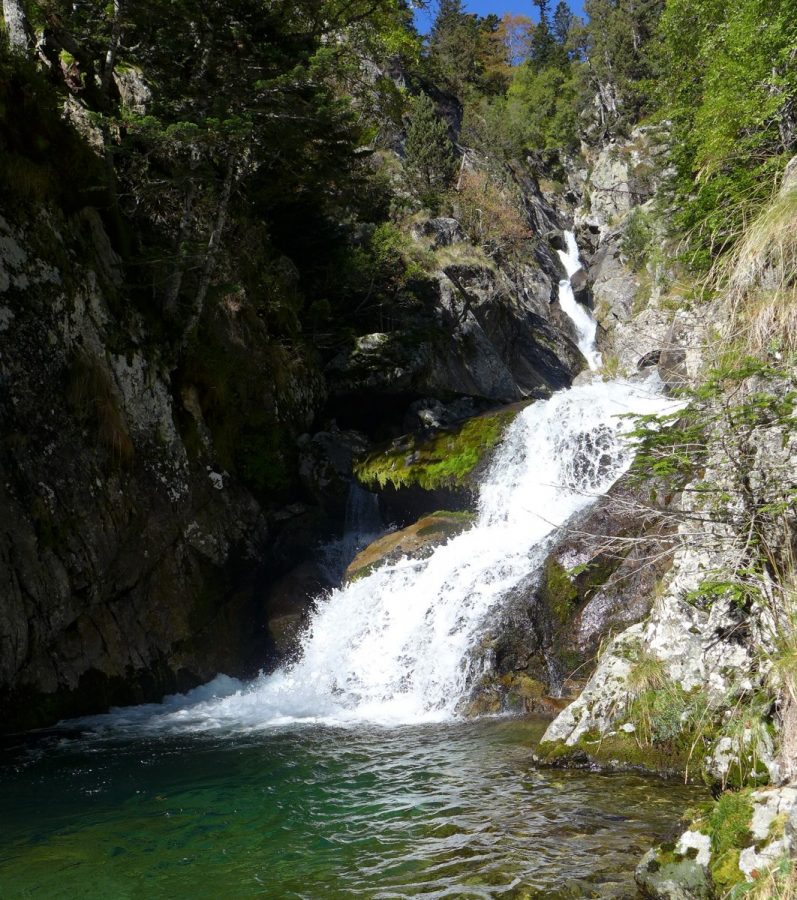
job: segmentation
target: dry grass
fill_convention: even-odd
[[[741,895],[750,900],[797,900],[797,871],[789,859],[785,857],[780,863],[761,876],[754,882],[752,886]]]
[[[797,186],[777,195],[750,225],[720,272],[714,273],[725,282],[733,314],[734,330],[740,336],[747,351],[755,355],[797,352]]]

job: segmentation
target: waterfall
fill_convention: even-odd
[[[346,506],[343,533],[341,537],[330,542],[321,548],[319,561],[331,584],[339,582],[349,564],[359,551],[363,549],[385,531],[380,512],[377,495],[360,486],[356,481],[351,481]]]
[[[571,281],[572,276],[582,268],[574,232],[564,231],[567,251],[557,250],[566,271],[567,277],[559,282],[559,303],[562,310],[574,324],[578,337],[577,345],[593,372],[601,367],[601,355],[596,349],[596,341],[597,323],[588,309],[576,301]]]
[[[630,464],[632,454],[623,433],[630,426],[621,414],[658,412],[668,407],[653,378],[644,383],[598,381],[562,392],[524,408],[509,427],[482,486],[475,525],[421,560],[407,558],[384,566],[321,599],[303,641],[303,655],[294,664],[245,684],[223,677],[186,695],[169,698],[162,704],[124,709],[91,720],[94,724],[157,731],[251,729],[303,722],[342,724],[367,721],[385,724],[444,720],[454,716],[469,687],[468,653],[517,584],[542,562],[554,531],[606,490]]]

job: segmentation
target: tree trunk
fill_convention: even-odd
[[[113,0],[113,16],[111,26],[111,31],[103,68],[101,82],[101,92],[104,97],[108,97],[114,70],[116,58],[121,37],[122,25],[123,4],[122,0]]]
[[[26,15],[21,0],[3,0],[3,13],[7,38],[12,52],[17,53],[26,53],[29,48],[29,39],[30,31]]]
[[[225,228],[237,160],[234,156],[229,159],[222,187],[216,219],[209,240],[193,311],[184,331],[182,344],[184,347],[196,327],[202,315],[206,298],[215,269],[222,236]]]

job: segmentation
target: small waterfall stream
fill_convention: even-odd
[[[571,279],[582,268],[575,236],[572,231],[564,231],[567,251],[557,250],[568,277],[559,281],[559,305],[574,324],[578,337],[578,346],[588,363],[590,370],[595,371],[601,367],[601,355],[596,349],[597,322],[586,308],[576,300]]]
[[[623,435],[628,426],[620,414],[657,412],[667,405],[653,379],[643,383],[593,381],[524,408],[508,429],[481,490],[478,517],[472,528],[439,547],[425,560],[406,559],[384,566],[321,599],[303,642],[303,656],[294,664],[245,684],[223,676],[188,694],[169,698],[162,704],[128,708],[88,720],[94,727],[162,732],[257,729],[300,722],[338,724],[369,721],[384,724],[439,721],[453,718],[469,687],[468,653],[503,600],[524,577],[543,561],[549,536],[575,513],[604,493],[631,462],[631,453]]]

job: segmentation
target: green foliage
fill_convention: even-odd
[[[740,850],[749,845],[752,839],[750,831],[753,809],[747,793],[726,792],[722,795],[710,811],[707,818],[707,824],[711,838],[712,860],[710,869],[713,882],[720,891],[727,892],[736,884],[744,881],[744,876],[738,865]]]
[[[483,17],[465,13],[462,0],[440,0],[436,17],[432,27],[429,42],[428,67],[434,79],[462,100],[477,94],[498,94],[505,89],[506,70],[508,65],[508,50],[502,39],[500,20],[494,14]]]
[[[635,207],[630,214],[623,232],[621,247],[623,253],[634,271],[638,271],[644,267],[654,236],[654,231],[651,212],[640,207]]]
[[[592,130],[598,135],[621,133],[650,110],[652,94],[654,71],[651,49],[654,44],[653,37],[663,5],[662,0],[586,0],[584,8],[590,21],[580,38],[582,51],[590,63],[583,73],[587,103],[597,102],[598,120]]]
[[[508,92],[505,114],[507,118],[506,129],[515,134],[524,148],[531,150],[553,150],[572,151],[577,145],[577,129],[578,101],[580,97],[578,77],[580,69],[566,61],[558,61],[539,66],[530,60],[516,70]]]
[[[692,236],[693,263],[707,267],[713,255],[732,244],[749,212],[770,196],[773,180],[797,146],[797,72],[793,63],[797,45],[797,20],[790,0],[743,0],[730,4],[712,0],[669,0],[661,21],[662,48],[659,67],[662,77],[663,114],[673,121],[673,161],[677,170],[675,225]]]

